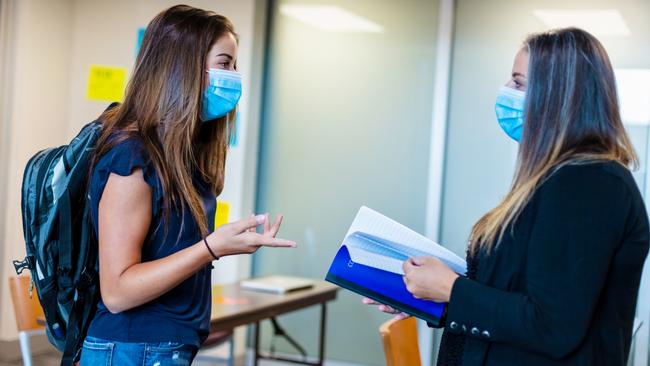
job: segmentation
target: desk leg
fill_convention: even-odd
[[[324,301],[321,305],[320,329],[320,334],[319,355],[319,359],[318,364],[321,366],[324,364],[325,350],[326,325],[326,318],[327,314],[326,309],[326,304]]]
[[[254,357],[253,364],[254,366],[258,366],[258,362],[260,357],[259,350],[260,327],[260,322],[256,322],[254,326]]]
[[[287,358],[275,356],[272,356],[266,353],[260,353],[259,349],[260,329],[260,323],[259,321],[254,324],[254,356],[253,365],[258,366],[259,359],[263,359],[277,361],[281,361],[312,366],[323,366],[325,357],[326,320],[327,315],[326,306],[326,301],[321,304],[320,326],[319,349],[319,356],[316,362],[303,361],[292,358]]]

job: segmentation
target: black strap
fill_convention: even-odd
[[[33,211],[35,213],[41,212],[40,204],[45,194],[46,190],[44,186],[49,166],[57,154],[52,151],[48,151],[43,158],[43,161],[38,164],[40,164],[36,170],[37,175],[33,193],[35,196]],[[48,271],[47,263],[43,262],[43,258],[38,247],[34,247],[33,242],[35,238],[36,241],[43,240],[42,233],[37,231],[35,236],[30,234],[30,240],[26,240],[27,249],[29,254],[35,255],[37,264],[39,265],[42,271]],[[29,222],[31,231],[33,229],[32,222],[33,218],[30,217]],[[30,182],[32,181],[32,177],[30,177]]]
[[[86,298],[86,303],[84,304],[82,322],[79,324],[80,328],[80,333],[77,342],[75,358],[75,362],[79,358],[85,336],[89,326],[92,319],[91,314],[96,311],[96,307],[95,300],[90,298]]]
[[[59,199],[58,205],[59,243],[58,247],[59,251],[58,278],[59,289],[71,287],[73,282],[71,265],[72,261],[72,239],[71,204],[68,190],[66,189]],[[67,324],[65,346],[61,363],[61,366],[73,366],[79,332],[78,318],[80,309],[79,308],[83,301],[76,292],[75,299],[72,306]]]
[[[58,211],[59,237],[59,258],[58,271],[60,288],[72,286],[72,241],[72,219],[71,204],[68,190],[65,190],[59,199]]]
[[[61,366],[73,366],[74,362],[75,350],[79,336],[78,321],[78,313],[79,301],[74,301],[68,322],[68,328],[66,331],[66,338],[64,350],[63,355],[61,361]]]
[[[94,309],[93,297],[86,294],[89,288],[78,289],[76,294],[77,298],[74,302],[70,313],[70,317],[68,323],[65,346],[62,359],[61,366],[72,366],[79,356],[88,326],[90,323],[90,316]]]
[[[87,321],[87,317],[89,313],[89,306],[85,302],[86,297],[81,292],[77,291],[76,295],[77,299],[73,303],[68,322],[68,327],[66,331],[66,339],[65,346],[61,362],[61,366],[73,366],[82,341],[82,330],[84,326],[81,321]]]

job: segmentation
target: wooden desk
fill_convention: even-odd
[[[254,348],[255,354],[254,365],[258,364],[259,359],[267,359],[311,365],[323,365],[325,341],[326,309],[326,303],[336,299],[338,287],[327,282],[317,281],[312,288],[288,293],[283,295],[272,294],[247,290],[240,287],[238,283],[213,287],[213,302],[211,324],[211,331],[231,329],[243,325],[254,324]],[[259,329],[260,321],[278,316],[283,314],[321,304],[319,351],[318,362],[309,362],[272,356],[259,352]]]

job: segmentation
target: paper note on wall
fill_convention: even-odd
[[[144,35],[146,28],[142,27],[143,28],[139,28],[137,32],[136,47],[135,55],[137,56],[141,47]]]
[[[223,225],[229,222],[228,221],[230,206],[228,202],[222,201],[217,201],[216,211],[215,216],[215,222],[214,227],[215,229],[222,225]]]
[[[123,101],[124,93],[126,78],[126,68],[100,65],[91,65],[89,71],[87,90],[87,98],[91,100],[104,101]]]
[[[231,133],[229,147],[237,147],[238,143],[238,138],[240,126],[239,120],[240,118],[240,114],[238,109],[236,112],[236,116],[233,128],[231,131]]]

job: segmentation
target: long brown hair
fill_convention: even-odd
[[[526,93],[524,130],[519,148],[516,171],[511,189],[502,202],[479,220],[472,229],[470,250],[473,254],[479,249],[490,250],[501,241],[508,227],[514,223],[539,186],[558,169],[568,164],[579,164],[594,161],[615,161],[627,167],[637,166],[638,160],[620,117],[614,72],[605,49],[597,39],[586,31],[574,28],[567,28],[532,35],[525,41],[524,49],[528,51],[529,61],[528,84]]]
[[[95,162],[116,144],[133,135],[141,137],[162,185],[164,217],[168,217],[171,209],[188,207],[203,235],[208,234],[207,217],[200,196],[194,184],[193,177],[201,177],[217,196],[223,190],[226,155],[235,114],[234,110],[218,120],[202,123],[200,116],[203,103],[206,58],[212,46],[222,36],[230,32],[236,36],[232,23],[226,18],[218,14],[184,5],[178,5],[161,12],[147,25],[132,76],[127,86],[123,103],[102,115],[103,129],[97,144]]]

